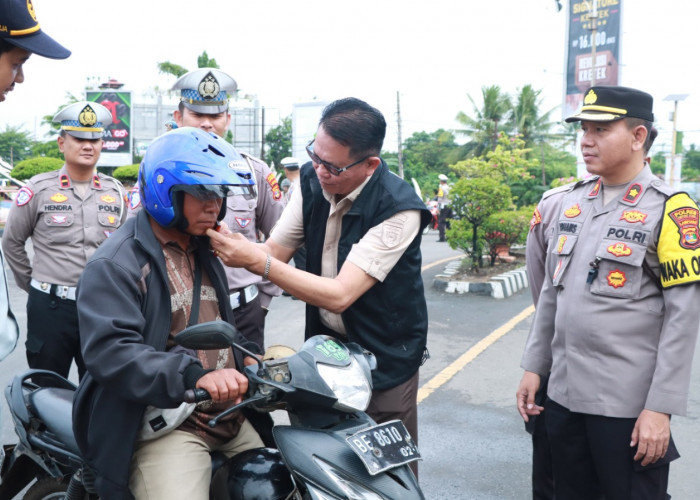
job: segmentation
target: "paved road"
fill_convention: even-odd
[[[429,267],[434,263],[459,255],[445,244],[436,242],[436,232],[423,237],[424,278],[429,314],[429,347],[432,357],[421,370],[421,401],[419,405],[420,448],[424,458],[420,468],[420,479],[427,499],[524,500],[529,498],[530,442],[514,406],[514,393],[521,374],[519,360],[532,317],[523,312],[531,305],[529,290],[524,290],[507,299],[497,300],[486,297],[448,294],[435,291],[430,286],[434,276],[442,270],[442,264]],[[700,371],[696,368],[691,390],[690,417],[673,419],[673,431],[683,457],[672,468],[671,490],[674,500],[698,498],[700,479],[695,471],[695,464],[700,463],[700,427],[697,421],[700,414]],[[285,296],[274,300],[267,321],[267,345],[278,343],[298,347],[303,340],[304,304]],[[23,350],[21,346],[0,365],[0,387],[4,387],[14,374],[26,368]],[[26,294],[18,290],[10,277],[12,304],[24,331]],[[7,407],[2,397],[2,443],[16,441],[7,416]],[[428,395],[427,386],[436,387]],[[472,357],[476,348],[482,353]]]

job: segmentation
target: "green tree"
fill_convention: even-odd
[[[271,166],[281,166],[281,160],[286,157],[291,155],[292,151],[292,121],[291,116],[283,119],[281,124],[268,130],[265,136],[266,150],[266,159]]]
[[[537,168],[540,162],[536,159],[526,159],[531,149],[525,147],[524,141],[517,137],[511,137],[501,134],[498,143],[492,151],[488,151],[485,155],[461,161],[451,166],[451,170],[460,176],[470,178],[477,178],[486,177],[494,179],[509,186],[510,191],[517,189],[519,194],[525,192],[537,182],[529,170]],[[525,201],[516,200],[519,205],[524,205]]]
[[[689,149],[685,151],[681,167],[683,180],[696,180],[700,179],[700,150],[696,149],[695,144],[692,144]],[[651,164],[657,163],[655,159]],[[665,166],[665,163],[661,164]]]
[[[7,163],[15,164],[22,161],[30,155],[30,148],[32,143],[29,132],[22,130],[21,126],[13,127],[6,124],[4,132],[0,132],[0,158],[4,159]]]
[[[220,69],[220,68],[215,59],[209,57],[206,51],[203,52],[197,59],[198,68],[215,68]]]
[[[19,180],[26,180],[38,174],[55,170],[60,169],[64,164],[63,160],[57,158],[43,157],[34,157],[22,161],[15,165],[11,172],[12,178]]]
[[[179,78],[189,71],[184,67],[176,64],[169,61],[165,61],[157,63],[158,69],[160,73],[172,75]]]
[[[455,140],[454,134],[443,129],[439,129],[433,132],[417,132],[403,142],[404,177],[408,180],[414,178],[420,185],[424,195],[430,198],[436,194],[439,174],[448,174],[450,165],[459,159],[460,149]],[[381,154],[391,170],[398,174],[398,160],[395,153],[387,154]]]
[[[157,62],[158,71],[163,74],[169,74],[179,78],[189,71],[187,68],[169,61],[165,61],[161,62]],[[202,68],[207,67],[220,69],[219,66],[214,58],[210,58],[205,50],[197,58],[197,67]]]
[[[446,238],[452,249],[460,248],[472,258],[471,268],[476,271],[483,266],[482,258],[483,248],[483,232],[480,228],[490,215],[499,210],[510,208],[512,201],[512,195],[509,187],[493,177],[486,176],[474,178],[460,178],[454,185],[450,193],[452,209],[457,220],[452,220],[450,229],[446,230]]]
[[[31,148],[31,157],[49,157],[63,159],[63,154],[59,150],[57,140],[52,140],[41,142],[33,142]]]
[[[515,103],[512,110],[511,118],[514,132],[520,136],[524,141],[527,147],[533,147],[547,139],[551,128],[553,124],[549,118],[554,109],[541,114],[540,108],[542,104],[542,99],[540,98],[541,90],[535,90],[530,84],[526,84],[517,94]]]
[[[471,140],[466,146],[468,155],[480,156],[493,149],[498,142],[499,132],[509,132],[509,125],[508,118],[510,117],[512,108],[510,98],[506,93],[502,92],[498,85],[482,86],[482,95],[483,107],[480,109],[470,94],[468,97],[473,107],[473,117],[461,111],[457,114],[456,120],[465,127],[456,132],[466,136]]]
[[[53,117],[62,109],[66,106],[82,100],[82,98],[79,98],[70,92],[66,92],[64,96],[65,102],[59,105],[55,111],[51,114],[43,116],[41,123],[43,125],[49,127],[50,131],[45,134],[46,137],[50,137],[58,134],[61,128],[61,124],[53,121]]]

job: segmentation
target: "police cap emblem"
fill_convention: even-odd
[[[220,91],[220,86],[213,74],[210,71],[200,82],[198,87],[198,91],[201,97],[205,99],[214,99],[219,95]]]

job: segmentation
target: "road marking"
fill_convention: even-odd
[[[433,262],[422,267],[421,272],[423,272],[431,268],[449,261],[465,257],[465,254],[462,254],[450,257],[449,257]]]
[[[519,323],[527,318],[534,313],[535,308],[531,305],[522,311],[503,325],[495,330],[472,347],[421,387],[418,389],[417,402],[419,403],[451,379],[469,363],[499,339],[508,333]]]

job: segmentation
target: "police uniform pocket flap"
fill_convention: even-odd
[[[72,213],[52,212],[46,212],[44,215],[44,221],[47,226],[65,227],[72,226],[74,222],[74,216]]]
[[[609,260],[633,266],[642,266],[646,251],[646,246],[630,242],[611,239],[605,239],[600,244],[595,255],[601,259]]]
[[[98,213],[97,215],[100,225],[108,227],[117,227],[121,220],[119,215],[115,214],[105,213]]]
[[[565,234],[559,234],[556,238],[552,245],[551,252],[558,255],[570,255],[572,252],[578,237],[577,235]]]

